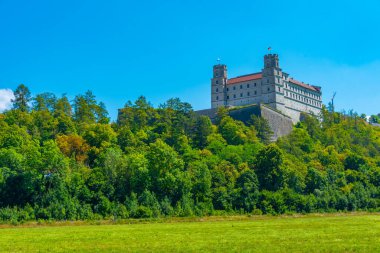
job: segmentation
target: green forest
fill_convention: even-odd
[[[318,117],[304,115],[303,121],[295,125],[292,134],[270,143],[271,132],[267,122],[262,118],[253,116],[247,125],[230,117],[226,109],[220,109],[214,125],[208,117],[197,115],[189,104],[174,98],[155,108],[142,96],[134,102],[128,102],[119,111],[117,122],[111,122],[104,104],[98,101],[91,91],[78,95],[71,101],[65,95],[58,97],[51,93],[43,93],[32,97],[30,90],[24,85],[19,85],[14,92],[13,108],[0,114],[0,223],[14,223],[36,220],[79,220],[221,215],[230,214],[278,214],[367,210],[380,211],[380,127],[372,126],[352,110],[346,113],[334,112],[334,108],[324,108]]]

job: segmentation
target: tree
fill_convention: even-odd
[[[180,199],[188,185],[184,184],[184,180],[183,169],[184,165],[183,161],[179,157],[176,151],[161,140],[159,139],[154,143],[150,144],[149,150],[147,154],[147,157],[149,161],[149,170],[152,180],[152,189],[162,198],[166,196],[172,200],[172,201],[176,201]]]
[[[196,120],[194,127],[191,133],[194,146],[200,149],[204,149],[207,145],[207,139],[210,134],[212,134],[213,129],[212,128],[212,124],[210,119],[206,116],[198,116]]]
[[[237,180],[236,185],[238,191],[237,193],[237,197],[235,201],[235,205],[238,209],[243,208],[245,211],[250,212],[254,209],[258,201],[259,191],[259,184],[258,179],[254,171],[249,169],[242,172],[242,173]]]
[[[33,110],[38,111],[48,111],[53,112],[56,106],[57,99],[55,95],[52,93],[41,93],[43,94],[39,94],[34,98],[33,99]]]
[[[56,116],[60,115],[64,115],[68,117],[71,117],[72,115],[72,108],[68,99],[66,96],[67,95],[64,95],[56,101],[54,111],[54,115]]]
[[[218,127],[219,132],[227,142],[228,144],[233,145],[238,145],[246,143],[255,141],[257,139],[255,136],[255,132],[245,126],[243,122],[234,120],[230,117],[226,116],[222,118]]]
[[[101,102],[98,104],[96,100],[95,96],[92,92],[88,90],[84,95],[79,95],[75,97],[74,102],[74,117],[77,122],[84,123],[96,123],[94,122],[103,123],[109,123],[108,113],[105,107],[105,104]]]
[[[305,178],[305,185],[306,185],[305,189],[306,193],[314,193],[315,190],[322,190],[326,187],[327,183],[326,179],[323,174],[319,171],[313,168],[309,168],[307,171],[307,174]]]
[[[377,115],[371,115],[370,119],[369,120],[370,123],[380,123],[380,117]]]
[[[259,116],[253,115],[252,115],[250,120],[250,124],[254,127],[257,132],[257,136],[263,143],[268,144],[269,144],[273,134],[273,132],[270,127],[268,121],[264,118]]]
[[[229,162],[225,161],[221,161],[220,163],[211,170],[212,179],[212,183],[213,203],[215,209],[222,210],[231,210],[233,205],[233,192],[235,185],[236,180],[239,174],[235,167]]]
[[[311,138],[316,139],[320,139],[322,132],[321,124],[318,119],[314,116],[309,115],[305,113],[302,113],[301,118],[302,116],[302,125],[305,127]]]
[[[88,153],[90,147],[82,137],[77,135],[72,134],[70,135],[61,135],[57,137],[57,144],[63,154],[64,154],[68,157],[73,158],[77,161],[80,162],[84,162],[87,158],[87,151]]]
[[[95,109],[97,121],[99,123],[105,124],[109,123],[108,110],[107,112],[106,107],[104,103],[102,102],[100,102],[96,107]]]
[[[95,97],[90,91],[86,91],[86,95],[80,95],[75,97],[74,102],[74,117],[77,122],[90,124],[88,123],[95,123],[96,118],[94,110],[95,105],[96,105]]]
[[[296,124],[291,134],[281,138],[275,143],[269,144],[267,124],[261,118],[253,117],[252,126],[230,117],[226,108],[219,109],[217,124],[213,125],[209,118],[196,115],[188,104],[172,98],[159,108],[155,108],[143,97],[119,110],[118,124],[109,122],[105,105],[96,101],[94,95],[90,91],[77,96],[73,104],[75,115],[66,96],[56,99],[52,93],[42,93],[35,97],[32,110],[25,109],[30,103],[23,101],[24,109],[13,109],[0,114],[0,222],[20,221],[32,219],[59,219],[64,220],[104,218],[151,217],[162,215],[170,216],[209,215],[215,212],[258,213],[276,214],[290,212],[301,212],[368,209],[375,210],[379,208],[380,164],[380,128],[369,125],[352,110],[345,114],[322,109],[322,122],[317,118],[304,115],[302,121]]]
[[[189,103],[185,102],[183,102],[178,98],[172,98],[168,100],[164,104],[160,105],[160,108],[165,109],[170,109],[184,113],[188,113],[192,111],[192,107]]]
[[[359,155],[354,153],[348,154],[344,161],[344,165],[345,169],[358,170],[360,169],[360,167],[365,165],[366,163],[365,159]]]
[[[26,112],[29,110],[29,103],[31,100],[31,93],[27,87],[24,84],[20,84],[16,89],[14,92],[15,99],[12,100],[14,110],[15,109],[17,109],[21,111]]]
[[[210,200],[211,198],[211,174],[207,166],[204,162],[198,161],[193,161],[195,162],[190,163],[188,167],[188,171],[189,171],[192,183],[192,193],[195,199],[196,203],[201,202],[206,202]]]
[[[72,108],[67,97],[64,95],[56,101],[54,109],[54,116],[57,120],[58,121],[57,126],[57,132],[63,134],[67,135],[68,134],[72,134],[76,133],[76,129],[72,118]]]
[[[284,167],[283,169],[283,155],[281,150],[274,144],[270,144],[270,145],[262,149],[258,154],[256,158],[255,170],[259,180],[260,186],[263,189],[274,191],[278,190],[282,188],[286,185],[286,181],[287,177],[286,172]]]

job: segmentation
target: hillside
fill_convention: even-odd
[[[190,105],[174,98],[157,108],[153,108],[143,96],[133,103],[129,102],[119,112],[118,122],[110,123],[104,104],[97,102],[95,96],[89,91],[85,94],[76,96],[72,103],[65,97],[56,98],[54,94],[44,93],[32,98],[27,87],[20,85],[15,92],[16,97],[13,109],[0,114],[0,222],[17,222],[42,219],[73,220],[112,218],[116,219],[171,216],[199,216],[232,213],[274,214],[368,210],[380,210],[380,128],[372,126],[352,112],[347,115],[322,109],[321,121],[307,115],[302,123],[295,125],[293,133],[270,144],[270,131],[264,119],[255,117],[246,125],[229,117],[225,111],[219,110],[217,122],[213,125],[208,117],[195,115]]]

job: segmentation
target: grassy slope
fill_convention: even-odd
[[[0,252],[65,252],[69,251],[82,252],[107,252],[144,251],[167,252],[177,251],[204,252],[210,251],[237,252],[245,251],[264,252],[380,252],[380,216],[376,214],[351,214],[347,215],[318,216],[314,215],[298,217],[259,217],[245,218],[217,221],[212,218],[202,222],[179,222],[118,225],[108,225],[54,226],[12,227],[0,229]]]

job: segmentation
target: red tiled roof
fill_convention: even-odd
[[[227,80],[227,85],[231,84],[235,84],[237,83],[249,81],[253,80],[260,79],[262,78],[262,74],[261,72],[259,73],[250,74],[246,75],[240,76],[233,78]]]
[[[303,83],[294,79],[290,78],[289,81],[290,82],[297,85],[305,88],[308,89],[319,92],[320,91],[316,88],[308,84]]]
[[[227,80],[227,85],[229,85],[243,82],[260,79],[262,78],[262,74],[260,71],[259,73],[255,73],[246,75],[239,76],[234,78],[231,78]],[[290,82],[299,86],[315,91],[320,92],[320,88],[319,90],[318,87],[315,87],[308,84],[303,83],[294,79],[290,78],[289,81]]]

